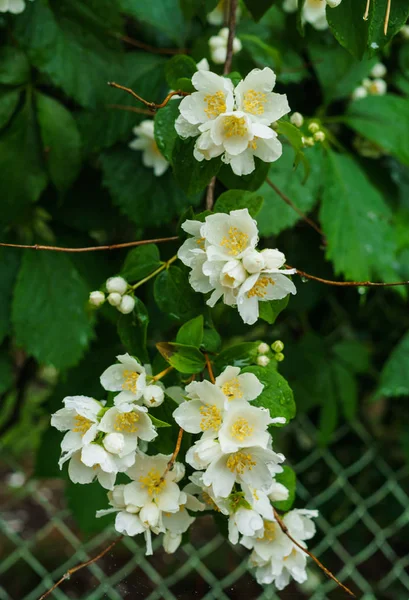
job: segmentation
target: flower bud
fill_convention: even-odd
[[[319,131],[320,128],[318,123],[316,122],[311,122],[308,127],[308,129],[311,133],[315,133],[315,132]]]
[[[166,531],[163,537],[163,545],[164,551],[168,554],[173,554],[178,548],[181,543],[182,539],[182,535],[180,534],[171,533],[170,531]]]
[[[367,96],[367,91],[365,87],[363,86],[358,86],[353,92],[351,97],[352,97],[353,100],[364,98]]]
[[[164,390],[158,385],[148,385],[144,392],[144,404],[148,407],[156,407],[163,403],[164,399]]]
[[[298,112],[294,112],[291,116],[290,118],[290,122],[295,126],[301,128],[304,122],[304,119],[302,114]]]
[[[119,306],[118,305],[118,310],[123,314],[128,314],[132,312],[134,308],[135,304],[135,301],[133,297],[129,295],[124,295],[126,296],[123,296]]]
[[[264,260],[264,264],[265,264],[264,268],[268,270],[274,269],[278,269],[284,265],[285,261],[285,255],[277,249],[265,249],[260,252]]]
[[[125,485],[121,484],[123,485],[118,485],[108,492],[108,496],[110,504],[116,507],[125,507],[124,494],[124,489]]]
[[[105,295],[103,292],[99,291],[94,291],[90,293],[89,299],[89,303],[94,306],[97,307],[101,306],[105,301]]]
[[[283,351],[284,347],[284,343],[280,340],[276,340],[271,346],[272,350],[276,353],[280,353]]]
[[[242,261],[244,267],[249,273],[254,274],[259,272],[265,267],[264,259],[261,253],[255,250],[253,250],[244,256]]]
[[[153,502],[149,502],[142,507],[140,511],[139,516],[142,522],[143,523],[148,525],[151,527],[156,527],[159,522],[160,512],[158,506]]]
[[[108,433],[103,440],[103,444],[107,452],[114,454],[121,454],[124,448],[125,443],[123,435],[120,433]]]
[[[302,137],[302,141],[304,145],[304,146],[308,146],[311,147],[315,145],[313,137]]]
[[[375,79],[371,84],[368,89],[368,93],[372,95],[383,95],[385,94],[387,90],[387,86],[386,82],[382,79]]]
[[[112,277],[107,280],[106,282],[106,286],[107,290],[109,293],[114,292],[118,293],[122,295],[127,291],[128,285],[125,279],[119,276],[115,276],[117,277]]]
[[[263,343],[260,343],[257,349],[258,354],[267,354],[269,351],[269,346],[265,342],[261,342]]]
[[[377,78],[382,78],[386,76],[387,70],[386,66],[382,63],[379,63],[375,64],[370,73],[372,77]]]
[[[332,8],[338,7],[342,0],[326,0],[326,4],[331,8]]]
[[[182,480],[185,474],[185,466],[184,464],[180,462],[176,462],[173,467],[172,470],[173,479],[176,483]]]
[[[270,360],[271,359],[267,356],[265,355],[261,355],[257,357],[257,364],[260,366],[265,367],[269,364]]]
[[[108,302],[113,306],[119,306],[119,305],[121,302],[122,298],[120,294],[116,292],[115,292],[108,294]]]
[[[220,283],[225,286],[231,288],[236,288],[244,282],[247,277],[247,275],[242,263],[237,260],[231,260],[226,263],[223,268],[220,275]]]
[[[324,141],[326,137],[324,132],[323,131],[319,131],[313,134],[315,135],[313,136],[314,140],[318,142],[322,142]]]
[[[409,25],[405,25],[400,29],[400,33],[405,40],[408,40],[409,38]]]
[[[284,359],[285,358],[283,353],[280,352],[275,355],[275,358],[277,362],[282,362]]]

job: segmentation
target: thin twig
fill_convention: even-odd
[[[404,285],[409,285],[409,281],[393,282],[385,282],[357,281],[337,281],[324,279],[307,273],[296,268],[296,273],[300,276],[305,278],[329,285],[335,286],[348,287],[388,287]],[[294,268],[289,265],[284,265],[289,269]]]
[[[391,0],[388,0],[385,17],[384,26],[384,35],[386,36],[387,34],[390,16],[391,6]]]
[[[268,177],[265,182],[277,193],[283,201],[293,209],[300,217],[318,233],[322,236],[324,236],[323,232],[318,225],[297,207],[288,196],[286,196]]]
[[[216,181],[216,176],[214,176],[211,180],[207,188],[206,197],[206,210],[212,210],[214,202],[214,193]]]
[[[167,474],[173,467],[180,450],[184,431],[181,427],[179,431],[175,449],[173,453],[161,478],[162,482],[165,478]]]
[[[224,66],[223,74],[228,74],[231,69],[232,60],[233,56],[233,42],[235,37],[236,25],[237,0],[230,0],[228,24],[229,33],[228,37],[227,46],[226,60]]]
[[[212,368],[211,362],[208,356],[209,355],[205,353],[204,356],[205,356],[207,371],[208,369],[209,377],[210,379],[213,384],[215,383],[215,379]]]
[[[110,104],[106,105],[106,108],[115,109],[117,109],[127,111],[145,115],[152,116],[152,111],[145,109],[135,107],[131,106],[115,104]]]
[[[166,269],[168,269],[171,264],[177,260],[177,255],[172,256],[169,260],[165,262],[157,269],[144,278],[142,279],[132,286],[131,286],[133,290],[137,289],[138,288],[157,275]]]
[[[161,108],[165,107],[173,96],[187,96],[191,93],[179,90],[170,92],[163,101],[164,102],[158,103],[150,102],[144,99],[137,94],[131,89],[116,83],[117,82],[108,82],[108,85],[126,92],[133,96],[137,100],[142,103],[146,106],[153,112]]]
[[[76,572],[92,564],[97,561],[110,551],[123,537],[123,535],[121,535],[113,541],[109,546],[102,551],[96,556],[70,569],[44,594],[38,600],[43,600],[47,597],[58,587],[67,579],[68,579]]]
[[[367,2],[365,12],[363,18],[363,20],[368,20],[369,15],[369,11],[371,2],[371,0],[367,0]]]
[[[38,244],[32,245],[12,244],[0,242],[0,247],[4,247],[39,250],[61,252],[78,253],[96,251],[114,250],[124,248],[132,247],[154,243],[159,243],[179,240],[178,235],[166,238],[159,238],[147,240],[143,240],[124,243],[109,245],[88,247],[74,248],[39,245]]]
[[[116,32],[110,32],[112,36],[113,36],[135,47],[137,47],[147,51],[148,52],[156,54],[174,55],[181,54],[186,54],[190,51],[185,48],[158,48],[145,43],[134,39],[126,35],[121,34]]]
[[[298,542],[293,538],[289,532],[287,527],[276,510],[277,509],[273,508],[275,517],[283,533],[300,549],[312,559],[327,576],[331,579],[347,593],[352,597],[356,597],[354,593],[347,587],[343,584],[321,563],[318,558],[313,555],[308,549],[304,547]]]

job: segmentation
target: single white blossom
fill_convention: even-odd
[[[225,397],[221,390],[211,383],[206,380],[201,382],[192,382],[186,388],[186,392],[191,399],[179,405],[173,413],[173,417],[178,425],[188,432],[196,434],[203,433],[205,437],[216,437],[222,423],[224,413]]]
[[[237,110],[249,115],[252,121],[269,125],[278,120],[290,111],[290,109],[286,95],[273,92],[276,81],[276,77],[274,71],[267,66],[263,69],[253,69],[236,87],[234,91]]]
[[[103,440],[104,447],[111,452],[122,456],[135,451],[138,445],[138,439],[146,441],[151,441],[158,436],[147,413],[145,408],[135,405],[131,406],[124,404],[117,407],[113,407],[108,409],[102,418],[98,426],[98,430],[107,434]],[[113,448],[116,446],[119,449],[115,452]],[[111,448],[107,447],[108,443]]]
[[[229,214],[217,213],[206,217],[205,222],[202,226],[200,231],[202,236],[206,241],[206,253],[209,260],[222,261],[237,260],[243,257],[249,250],[253,250],[256,246],[258,242],[258,230],[256,221],[250,215],[247,209],[233,210]]]
[[[164,174],[169,167],[169,163],[161,153],[155,140],[154,131],[154,124],[153,120],[144,120],[137,126],[133,128],[133,133],[138,137],[129,144],[129,147],[133,150],[142,150],[142,162],[147,167],[153,168],[154,175],[158,177]]]
[[[217,64],[224,64],[226,60],[227,54],[227,45],[228,41],[229,29],[226,27],[220,30],[216,36],[210,37],[209,41],[209,45],[211,56],[212,61]],[[233,55],[238,53],[242,48],[242,43],[236,36],[233,40],[233,45],[232,47]]]
[[[218,75],[209,71],[199,70],[192,76],[192,83],[197,91],[184,98],[179,105],[179,109],[182,116],[186,121],[192,125],[199,125],[214,120],[220,115],[226,112],[232,111],[234,106],[233,85],[230,79]],[[177,132],[179,133],[177,123],[175,123]]]
[[[264,386],[254,374],[250,373],[241,373],[239,367],[227,366],[224,370],[215,380],[215,385],[219,387],[226,398],[225,403],[226,409],[232,401],[240,400],[251,401],[257,398],[261,393],[264,387]]]
[[[223,422],[218,434],[221,450],[225,453],[235,452],[242,448],[259,446],[266,449],[270,440],[270,436],[267,430],[268,426],[278,420],[272,419],[268,409],[253,406],[246,402],[242,401],[235,401],[229,408],[224,417]],[[281,424],[284,419],[278,418]]]
[[[120,392],[114,399],[115,406],[119,406],[123,403],[130,403],[141,400],[147,385],[146,380],[146,369],[134,358],[127,354],[117,356],[118,363],[107,368],[101,376],[100,380],[103,388],[108,391],[116,392]]]
[[[240,505],[237,510],[231,514],[228,523],[228,533],[229,541],[233,544],[237,544],[239,540],[239,535],[252,536],[263,526],[263,518],[254,510]]]

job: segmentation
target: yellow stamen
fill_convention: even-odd
[[[264,298],[267,293],[267,288],[269,284],[276,285],[274,281],[271,277],[261,276],[257,281],[253,287],[246,293],[249,298],[256,296],[260,298]]]
[[[274,522],[264,521],[264,533],[262,537],[258,538],[259,539],[265,541],[271,542],[274,541],[277,536],[277,534],[279,526]]]
[[[222,421],[221,411],[215,406],[206,406],[204,405],[200,407],[200,413],[202,417],[200,424],[200,428],[204,431],[211,429],[218,431],[221,425]]]
[[[149,495],[152,496],[159,494],[162,491],[166,484],[165,480],[162,480],[161,475],[159,471],[155,469],[151,469],[146,476],[140,476],[139,480],[142,485],[142,488],[147,490]]]
[[[249,141],[248,145],[248,149],[249,148],[253,150],[256,150],[257,148],[256,138],[257,139],[259,139],[255,137],[253,140]]]
[[[211,507],[214,511],[219,512],[220,512],[220,510],[216,504],[207,492],[202,492],[202,498],[205,503],[206,504]]]
[[[237,377],[235,377],[222,385],[221,389],[223,393],[228,399],[230,401],[236,399],[243,398],[243,393],[239,381]]]
[[[226,108],[225,95],[223,91],[219,91],[212,95],[205,95],[204,100],[207,104],[207,108],[203,109],[209,119],[214,118],[225,112],[226,112]]]
[[[115,421],[114,425],[114,429],[119,432],[133,433],[137,432],[137,426],[136,424],[139,420],[140,416],[137,412],[131,412],[127,413],[121,413],[117,415]]]
[[[205,245],[205,238],[203,237],[196,239],[196,242],[199,247],[199,248],[204,249]]]
[[[244,94],[243,107],[245,112],[255,115],[260,115],[264,114],[264,105],[268,96],[264,93],[255,91],[254,89],[250,89]]]
[[[251,470],[256,465],[256,461],[253,461],[251,454],[247,454],[243,452],[236,452],[238,453],[231,454],[228,459],[226,465],[231,472],[235,472],[239,474],[243,474],[246,470],[246,469]]]
[[[239,230],[235,227],[230,227],[228,233],[228,237],[223,237],[220,243],[221,246],[226,248],[229,255],[236,256],[244,251],[248,244],[249,236],[245,233]]]
[[[254,430],[254,427],[250,426],[248,422],[245,418],[241,417],[236,420],[236,421],[231,427],[231,436],[242,442],[246,439],[244,438],[251,436]]]
[[[92,421],[85,417],[81,415],[76,415],[74,420],[75,422],[75,427],[73,428],[73,432],[78,432],[82,434],[82,436],[89,430],[92,425]]]
[[[238,136],[242,137],[247,134],[248,130],[245,117],[237,117],[232,115],[225,117],[223,122],[224,134],[227,137]]]
[[[125,391],[129,391],[135,394],[137,390],[137,381],[139,377],[139,374],[133,371],[128,370],[124,370],[123,373],[123,377],[124,381],[122,385],[122,389]]]

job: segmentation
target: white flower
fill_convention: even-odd
[[[302,127],[303,123],[304,123],[304,119],[302,114],[298,112],[294,112],[291,116],[290,118],[290,122],[294,125],[299,128]]]
[[[237,260],[243,257],[247,251],[254,249],[258,242],[258,230],[256,221],[250,215],[247,209],[233,210],[229,214],[217,213],[206,217],[205,222],[201,228],[201,235],[206,239],[206,253],[209,260],[226,261],[233,259]]]
[[[365,98],[368,94],[367,89],[363,86],[361,85],[354,89],[351,96],[353,100],[356,100],[361,98]]]
[[[70,396],[63,399],[65,407],[59,410],[51,416],[51,425],[60,431],[67,431],[61,443],[62,456],[59,462],[60,467],[71,457],[73,453],[79,450],[85,445],[91,443],[97,435],[98,431],[99,414],[103,408],[101,404],[92,398],[85,396]]]
[[[329,6],[335,6],[334,1],[339,3],[338,0],[332,0],[332,2],[324,0],[305,0],[302,12],[302,19],[303,21],[311,24],[316,30],[324,30],[329,26],[326,17],[326,10],[327,2]],[[296,0],[284,0],[283,7],[284,11],[289,12],[295,12],[298,5]]]
[[[105,295],[103,292],[99,291],[94,291],[90,293],[89,300],[90,304],[97,307],[101,306],[105,301]]]
[[[387,70],[386,66],[382,63],[376,63],[371,70],[370,75],[374,78],[383,78],[387,74]]]
[[[134,308],[135,304],[135,300],[132,296],[128,295],[124,295],[121,300],[120,305],[119,303],[118,310],[123,314],[128,314],[132,312]]]
[[[252,274],[260,272],[261,270],[265,268],[265,263],[263,255],[259,252],[255,250],[248,252],[243,258],[243,265],[246,271]]]
[[[211,383],[206,380],[201,382],[193,382],[186,387],[186,391],[191,399],[179,405],[173,413],[173,417],[179,426],[189,433],[204,433],[204,437],[216,437],[222,423],[224,411],[225,397],[221,390]]]
[[[106,286],[108,293],[112,293],[115,292],[121,295],[125,294],[126,291],[128,287],[128,284],[124,278],[119,276],[114,276],[116,277],[110,277],[106,282]]]
[[[227,27],[220,30],[217,36],[210,37],[209,41],[209,45],[212,61],[217,64],[222,64],[226,61],[227,53],[227,47],[229,31]],[[233,55],[238,53],[242,49],[242,45],[240,40],[236,36],[233,40],[233,48],[232,46]]]
[[[234,91],[237,110],[248,114],[254,122],[262,123],[268,125],[278,120],[290,111],[286,95],[272,92],[276,81],[276,77],[272,69],[267,67],[261,70],[259,69],[253,69],[236,87]]]
[[[230,79],[225,78],[208,71],[199,70],[192,76],[192,83],[197,91],[186,97],[182,100],[179,106],[180,113],[189,124],[196,125],[206,123],[213,120],[223,113],[233,110],[234,103],[233,90],[233,84]]]
[[[188,492],[188,486],[186,486],[183,491],[186,496],[186,500],[185,505],[180,506],[179,511],[175,513],[168,513],[164,514],[162,520],[163,526],[166,530],[163,539],[163,546],[166,553],[174,553],[179,546],[182,540],[182,534],[186,532],[190,526],[196,519],[188,514],[187,508],[191,511],[202,511],[205,509],[205,505],[199,501],[196,497]]]
[[[114,292],[109,294],[107,299],[108,299],[109,304],[115,307],[119,306],[121,302],[122,298],[122,297],[118,292]]]
[[[236,400],[252,401],[260,395],[264,387],[263,385],[255,375],[251,373],[246,373],[240,374],[240,367],[227,366],[223,372],[216,378],[215,385],[219,387],[226,398],[225,405],[227,409],[230,402]]]
[[[257,364],[260,366],[265,367],[269,364],[270,360],[271,359],[267,356],[263,355],[257,357]]]
[[[382,79],[375,79],[367,85],[367,88],[368,94],[373,95],[385,95],[387,91],[387,86],[386,82]]]
[[[225,453],[235,452],[242,448],[258,446],[266,448],[270,440],[270,436],[267,430],[268,426],[276,420],[270,417],[269,409],[255,407],[246,402],[238,401],[231,405],[224,418],[223,423],[218,433],[221,450]]]
[[[108,434],[103,441],[104,447],[112,453],[117,453],[120,457],[136,450],[138,443],[138,439],[146,441],[152,441],[157,435],[150,418],[146,413],[146,409],[135,405],[128,410],[129,404],[122,405],[108,409],[102,418],[98,426],[99,430]],[[114,447],[118,447],[119,451],[115,452]],[[108,443],[111,448],[107,447]]]
[[[0,13],[10,12],[10,13],[14,14],[18,14],[23,12],[25,8],[25,1],[23,0],[0,0]]]
[[[201,234],[202,222],[191,220],[187,220],[182,225],[182,229],[193,236],[186,240],[179,249],[177,254],[179,259],[187,266],[191,268],[189,280],[192,287],[196,292],[206,293],[212,290],[213,286],[210,282],[209,277],[203,273],[203,266],[207,259],[207,255],[205,251],[205,240]]]
[[[197,70],[201,70],[210,71],[210,66],[208,60],[205,58],[203,58],[196,64]]]
[[[234,173],[239,176],[247,175],[254,171],[255,167],[254,156],[265,162],[274,162],[279,159],[282,154],[282,145],[274,131],[270,130],[272,134],[267,140],[260,137],[255,136],[246,149],[241,153],[237,155],[233,155],[226,152],[222,157],[223,162],[230,165]]]
[[[115,406],[118,406],[123,403],[128,403],[140,400],[146,388],[146,369],[135,359],[128,354],[116,356],[120,364],[116,364],[109,367],[105,370],[100,379],[102,387],[106,390],[111,391],[116,391],[120,392],[114,399]]]
[[[254,488],[262,490],[267,490],[271,484],[272,474],[283,471],[279,464],[284,461],[284,456],[268,449],[257,447],[249,447],[234,453],[229,454],[225,454],[213,460],[203,475],[203,481],[206,486],[212,486],[215,494],[223,498],[228,497],[235,482],[239,483],[243,482]]]
[[[220,457],[222,453],[221,451],[219,442],[211,438],[205,437],[195,442],[194,445],[190,447],[186,454],[186,462],[191,465],[194,469],[201,470],[206,469],[213,460]]]
[[[106,472],[102,467],[103,466],[97,464],[92,467],[90,467],[84,464],[81,457],[81,451],[77,451],[71,456],[68,467],[68,474],[70,479],[73,483],[84,484],[92,483],[96,478],[100,485],[106,489],[112,489],[115,482],[117,471]]]
[[[154,175],[158,177],[164,174],[169,167],[169,163],[160,152],[155,140],[154,133],[154,124],[153,120],[144,120],[137,126],[133,128],[133,133],[138,137],[130,143],[129,147],[134,150],[143,150],[142,161],[146,167],[152,167],[154,171]]]
[[[229,517],[228,528],[228,533],[229,541],[233,544],[237,544],[239,540],[239,534],[246,536],[252,536],[263,527],[263,519],[257,512],[252,509],[241,506]]]
[[[144,394],[143,392],[144,404],[148,407],[156,407],[162,404],[164,400],[165,396],[163,388],[159,385],[150,384],[145,389]]]

